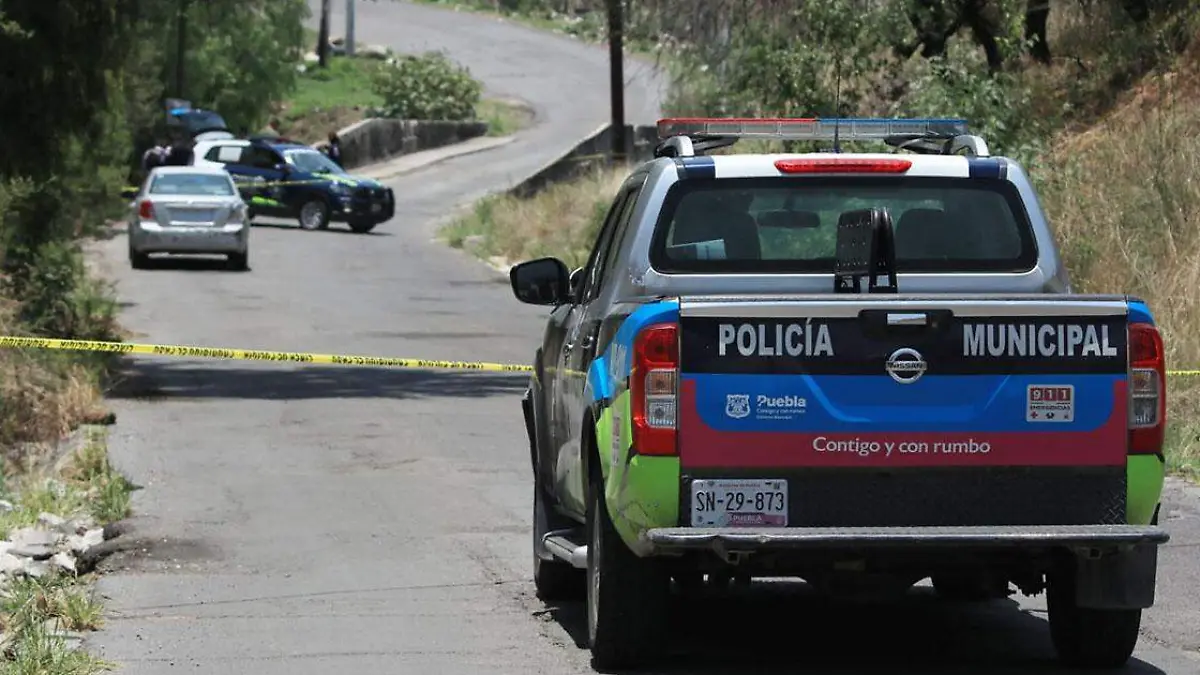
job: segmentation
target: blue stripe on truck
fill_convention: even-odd
[[[722,432],[853,433],[888,432],[1085,432],[1097,430],[1109,421],[1117,404],[1114,394],[1116,384],[1125,379],[1125,375],[929,375],[910,385],[899,385],[887,376],[682,374],[683,381],[695,381],[697,413],[707,426]],[[1074,420],[1069,422],[1027,422],[1028,385],[1074,386]],[[748,396],[738,408],[731,403]]]

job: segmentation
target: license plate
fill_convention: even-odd
[[[374,213],[378,213],[382,211],[382,204],[376,203],[371,205],[371,212]]]
[[[691,483],[692,527],[786,527],[788,522],[788,502],[787,481],[779,479],[697,479]]]
[[[214,222],[216,215],[216,211],[211,209],[173,209],[171,212],[171,220],[177,222],[181,222],[203,224]]]

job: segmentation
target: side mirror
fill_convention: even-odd
[[[291,166],[286,163],[277,163],[274,168],[278,171],[284,174],[289,174],[291,171]]]
[[[529,304],[542,305],[560,305],[569,297],[569,279],[566,264],[555,258],[547,257],[524,262],[514,266],[509,273],[512,290],[519,301]]]

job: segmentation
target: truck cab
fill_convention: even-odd
[[[604,668],[636,664],[654,655],[669,629],[666,609],[672,587],[735,577],[796,577],[835,597],[901,593],[928,577],[939,594],[961,601],[1047,592],[1052,639],[1064,663],[1102,668],[1125,663],[1136,645],[1142,610],[1153,605],[1158,548],[1168,537],[1156,523],[1163,478],[1166,375],[1162,340],[1149,306],[1133,296],[1074,294],[1034,188],[1017,161],[994,156],[963,120],[673,119],[659,121],[660,147],[620,186],[585,267],[572,271],[553,257],[523,262],[509,272],[517,299],[552,308],[523,405],[532,456],[534,581],[542,598],[585,597],[593,658]],[[704,154],[746,137],[832,144],[832,151],[772,155]],[[840,152],[845,141],[883,144],[885,152]]]

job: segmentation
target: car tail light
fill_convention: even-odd
[[[783,159],[775,161],[775,167],[782,173],[788,174],[805,173],[862,173],[891,174],[904,173],[912,167],[912,161],[907,159],[855,159],[833,158],[810,158],[808,159]]]
[[[678,364],[679,360],[678,331],[674,322],[650,325],[640,332],[634,343],[630,383],[633,436],[633,447],[639,455],[677,455],[676,432]]]
[[[1134,323],[1129,326],[1130,367],[1129,374],[1129,453],[1134,454],[1156,454],[1161,452],[1164,441],[1166,410],[1166,389],[1165,356],[1161,334],[1154,325],[1147,323]]]
[[[155,215],[153,205],[149,200],[142,200],[139,205],[139,215],[142,220],[151,220],[155,218]]]

